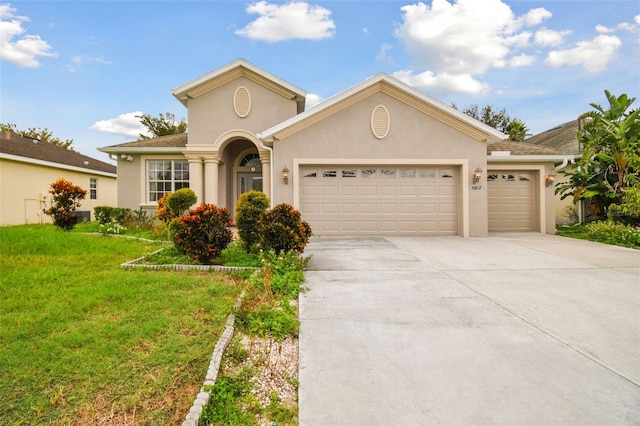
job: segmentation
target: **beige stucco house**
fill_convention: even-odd
[[[503,143],[504,135],[414,88],[386,74],[378,74],[305,111],[305,91],[242,59],[238,60],[178,87],[171,92],[188,110],[189,133],[126,143],[99,149],[118,161],[118,205],[122,207],[154,209],[158,198],[167,192],[188,186],[197,194],[198,200],[227,207],[232,213],[240,193],[259,188],[269,196],[273,204],[288,203],[297,208],[311,225],[315,235],[385,235],[392,234],[486,236],[488,232],[513,231],[555,232],[553,187],[547,185],[547,177],[554,172],[554,164],[564,158],[551,149],[529,146]]]
[[[116,166],[39,140],[24,137],[12,132],[0,132],[0,225],[38,224],[51,223],[51,218],[41,212],[50,206],[51,196],[48,192],[51,184],[59,178],[68,180],[88,191],[85,199],[81,203],[78,213],[84,217],[91,218],[94,207],[104,205],[117,206],[117,179]]]

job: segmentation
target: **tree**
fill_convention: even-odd
[[[529,130],[524,122],[523,122],[518,119],[513,119],[506,128],[507,132],[509,141],[514,141],[518,142],[523,141],[526,137],[531,135],[528,132]]]
[[[0,131],[6,131],[15,133],[27,138],[34,139],[64,148],[73,151],[75,150],[72,148],[73,140],[69,139],[63,141],[53,136],[53,133],[46,128],[29,128],[26,130],[18,130],[16,124],[10,123],[5,124],[0,122]]]
[[[564,198],[571,196],[576,200],[589,200],[597,219],[605,219],[610,205],[621,205],[629,202],[633,203],[638,198],[634,196],[640,187],[640,110],[630,110],[635,99],[623,94],[617,97],[605,89],[605,95],[609,104],[607,109],[595,103],[589,104],[596,110],[586,112],[577,119],[583,123],[577,134],[578,140],[583,147],[583,154],[573,171],[565,172],[569,177],[569,181],[555,189]]]
[[[465,114],[483,123],[496,129],[505,134],[509,134],[509,140],[523,141],[527,134],[528,129],[523,121],[516,118],[511,118],[504,107],[497,112],[492,105],[486,105],[480,109],[480,108],[477,104],[473,104],[460,111]],[[520,132],[525,131],[521,139],[512,139],[509,128],[512,126],[522,126],[519,128],[520,133],[515,132],[514,137],[521,137]],[[453,108],[458,109],[456,104],[452,103]]]
[[[135,117],[140,119],[140,123],[146,127],[150,135],[139,134],[140,139],[148,139],[161,136],[183,133],[187,132],[187,124],[184,118],[177,123],[175,121],[175,115],[169,112],[165,114],[160,113],[158,117],[153,117],[148,114],[139,115]]]

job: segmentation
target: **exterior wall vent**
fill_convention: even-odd
[[[248,90],[244,86],[240,86],[235,90],[233,102],[235,113],[241,118],[245,118],[250,113],[251,107],[251,96]]]
[[[390,126],[390,118],[389,113],[386,107],[382,105],[377,105],[373,110],[371,117],[371,128],[372,132],[376,138],[381,139],[385,138],[389,132]]]

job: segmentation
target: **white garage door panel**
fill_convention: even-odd
[[[308,221],[315,235],[348,234],[457,234],[456,186],[455,169],[449,166],[443,167],[352,166],[305,166],[301,168],[300,200],[301,210],[304,219]]]
[[[535,190],[534,186],[535,176],[534,172],[528,171],[500,171],[489,173],[487,177],[488,183],[488,226],[490,232],[524,232],[535,231]]]

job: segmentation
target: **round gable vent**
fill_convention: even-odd
[[[376,138],[381,139],[385,138],[389,132],[390,126],[390,118],[389,113],[386,107],[382,105],[377,105],[374,109],[371,115],[371,126],[372,132]]]
[[[241,118],[246,117],[249,113],[251,109],[251,97],[249,91],[243,86],[237,88],[234,94],[234,99],[233,101],[235,113]]]

